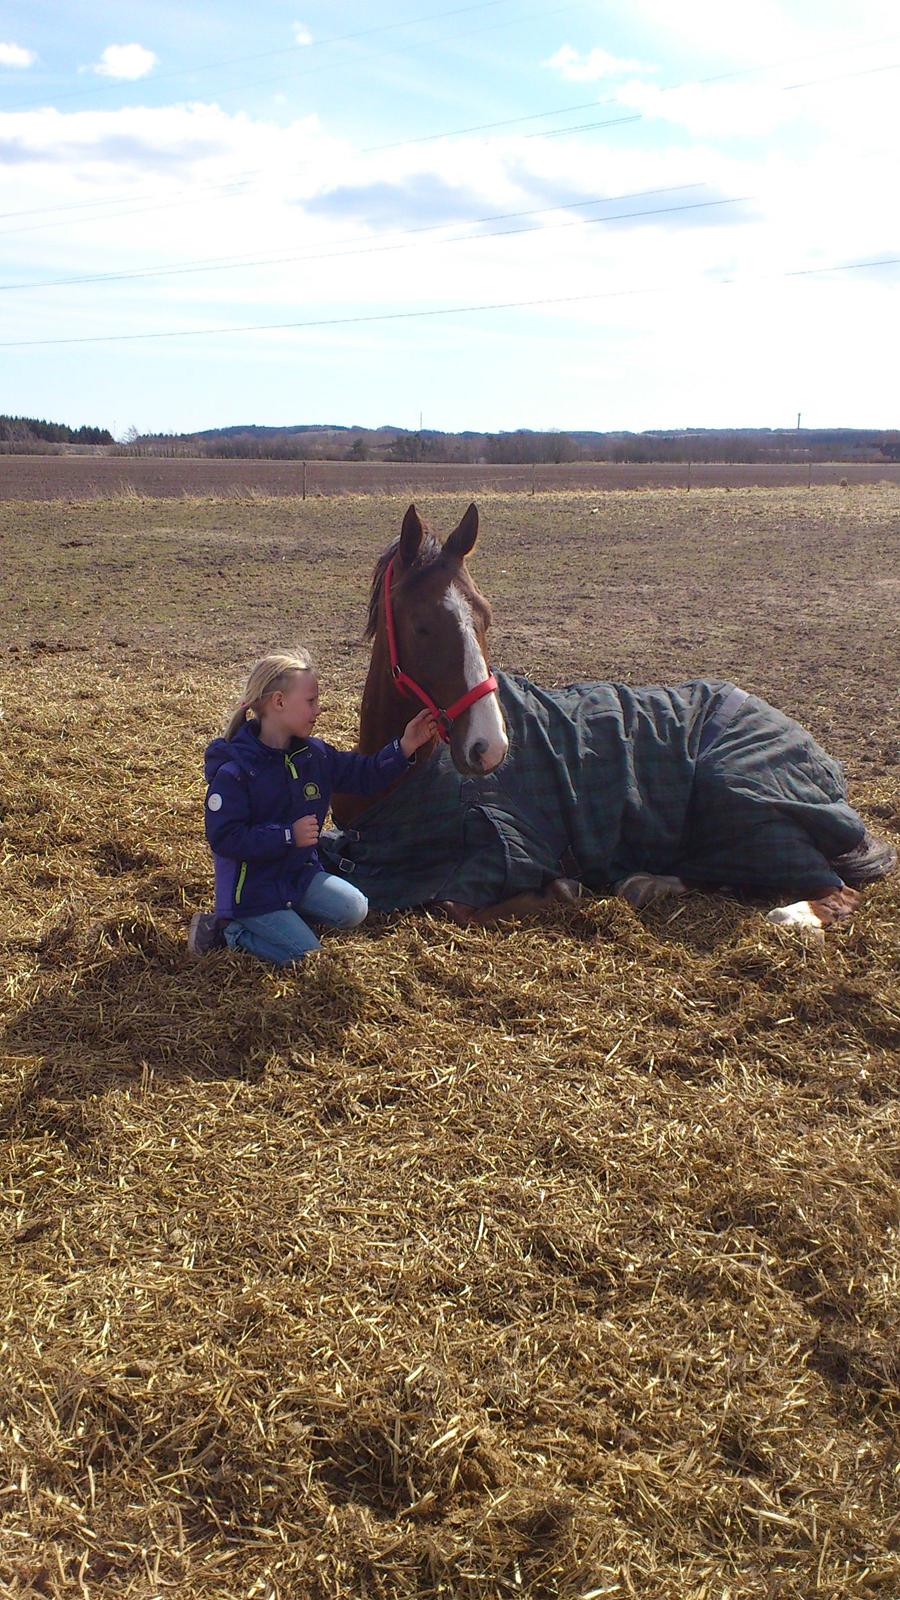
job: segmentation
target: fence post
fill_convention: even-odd
[[[307,463],[305,459],[302,464],[302,498],[304,502],[307,497]]]
[[[692,485],[692,461],[689,460],[688,465],[688,470],[687,491],[690,492]]]
[[[535,494],[536,466],[533,462],[532,467],[532,471],[531,492],[532,498]]]
[[[808,463],[808,483],[807,485],[808,489],[811,488],[811,469],[812,465],[811,460]]]

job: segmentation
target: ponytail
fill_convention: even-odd
[[[264,701],[276,692],[285,689],[292,675],[313,670],[311,658],[304,649],[293,652],[276,653],[264,657],[256,663],[249,676],[241,699],[235,708],[223,732],[223,737],[227,740],[233,739],[245,721],[252,716],[259,719]]]

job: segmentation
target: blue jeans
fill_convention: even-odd
[[[316,922],[334,927],[349,928],[359,925],[367,915],[368,903],[364,895],[348,881],[320,871],[311,881],[295,909],[287,908],[256,916],[232,920],[225,926],[224,935],[228,947],[247,951],[261,959],[279,966],[300,960],[311,951],[320,948],[319,940],[297,911],[302,912]]]

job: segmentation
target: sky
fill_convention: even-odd
[[[186,431],[227,425],[321,423],[485,430],[777,426],[900,427],[900,14],[893,0],[681,0],[611,0],[607,3],[506,0],[218,0],[213,4],[0,0],[0,412],[140,431]]]

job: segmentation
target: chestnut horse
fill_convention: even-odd
[[[509,746],[497,685],[487,666],[487,636],[492,611],[465,566],[478,537],[478,511],[472,504],[442,547],[411,505],[404,516],[400,536],[379,558],[373,578],[366,632],[373,646],[363,694],[358,748],[372,754],[401,733],[416,709],[426,704],[436,713],[440,736],[448,745],[454,767],[465,777],[483,777],[504,763]],[[890,847],[874,840],[859,820],[861,839],[850,852],[829,864],[841,883],[825,892],[819,890],[768,913],[769,921],[806,928],[818,936],[824,927],[850,916],[860,900],[854,885],[869,882],[891,870],[897,859]],[[542,893],[524,892],[494,905],[477,908],[450,900],[438,903],[456,922],[486,925],[507,917],[544,912],[555,902],[577,899],[582,886],[571,878],[552,878]],[[634,871],[610,887],[637,908],[664,896],[686,894],[689,886],[679,877]],[[348,828],[372,802],[355,797],[335,795],[332,809],[339,828]],[[417,763],[430,759],[437,739],[417,752]]]

